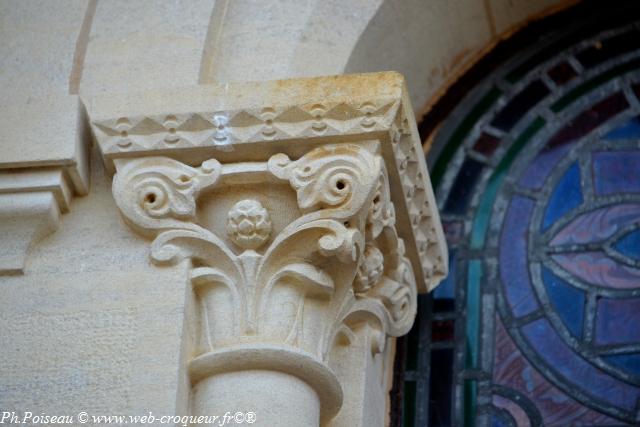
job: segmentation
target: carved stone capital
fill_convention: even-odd
[[[281,371],[311,386],[320,400],[320,418],[327,421],[337,414],[343,402],[341,382],[327,362],[334,347],[349,345],[360,325],[368,325],[372,355],[382,352],[389,336],[399,336],[409,331],[416,313],[417,277],[422,289],[431,289],[446,273],[446,255],[442,233],[403,82],[396,73],[382,74],[268,83],[232,87],[206,87],[192,93],[196,108],[204,99],[221,108],[185,111],[181,108],[184,93],[177,99],[152,94],[95,100],[91,112],[93,129],[106,161],[114,166],[113,196],[126,221],[137,232],[151,239],[151,259],[159,266],[189,260],[195,300],[196,337],[189,371],[195,392],[194,405],[202,409],[210,386],[204,380],[224,373],[253,370]],[[145,99],[151,111],[143,115],[135,114],[137,99]],[[247,107],[235,105],[248,96]],[[164,114],[153,110],[162,107]]]

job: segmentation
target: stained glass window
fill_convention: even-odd
[[[640,426],[640,3],[628,1],[607,3],[543,35],[514,54],[481,81],[450,112],[436,132],[429,161],[450,252],[450,276],[431,296],[421,296],[419,317],[409,337],[400,344],[404,396],[401,426],[559,426]]]

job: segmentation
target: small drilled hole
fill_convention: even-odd
[[[345,183],[342,181],[337,181],[336,186],[337,189],[340,190],[344,189],[345,187]]]
[[[380,197],[379,196],[375,196],[374,200],[373,198],[373,203],[375,204],[379,203],[380,199]]]
[[[145,196],[145,201],[148,203],[154,203],[156,199],[156,198],[155,194],[151,193],[150,193]]]

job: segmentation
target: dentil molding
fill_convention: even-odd
[[[407,333],[416,314],[416,292],[433,289],[447,273],[447,252],[413,116],[402,77],[394,73],[372,74],[192,88],[157,92],[105,96],[91,100],[88,105],[92,128],[108,168],[115,171],[112,194],[127,223],[138,233],[151,239],[151,259],[159,266],[190,260],[190,277],[197,303],[195,309],[197,335],[189,368],[197,413],[206,410],[207,379],[223,373],[262,369],[287,373],[312,386],[320,401],[320,418],[327,421],[337,413],[343,402],[341,382],[327,362],[334,346],[349,345],[360,325],[368,324],[372,355],[382,352],[389,337]]]

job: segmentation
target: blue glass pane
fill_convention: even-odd
[[[601,298],[598,302],[596,316],[595,341],[599,344],[605,345],[612,344],[626,345],[631,344],[640,343],[640,328],[636,327],[640,324],[640,298],[620,298],[616,299],[606,298]]]
[[[614,244],[613,246],[617,251],[626,256],[632,259],[640,260],[640,229],[637,229],[625,235]]]
[[[621,126],[611,131],[603,137],[605,139],[609,140],[632,139],[636,139],[640,138],[640,115],[626,122]]]
[[[593,158],[594,180],[596,192],[599,194],[604,195],[627,192],[632,193],[640,193],[640,151],[632,150],[624,150],[626,151],[604,152],[593,153]]]
[[[495,415],[493,415],[491,421],[491,426],[494,427],[510,427],[510,424],[504,420],[502,418]]]
[[[640,90],[640,2],[625,2],[624,12],[611,3],[587,10],[581,19],[564,21],[560,34],[519,49],[516,55],[492,72],[482,67],[473,71],[484,80],[478,85],[460,86],[448,93],[435,115],[429,115],[421,129],[434,148],[427,154],[433,164],[438,203],[442,211],[451,264],[450,276],[429,298],[419,342],[420,349],[404,357],[430,363],[432,370],[408,369],[406,379],[425,383],[412,394],[417,402],[412,425],[510,427],[524,425],[614,427],[637,425],[640,396],[640,328],[632,326],[640,323]],[[443,389],[448,401],[431,405],[439,399],[437,385],[427,386],[428,375],[444,375],[442,369],[452,370],[453,387]],[[554,43],[571,32],[572,38],[563,45]],[[607,21],[608,12],[618,10],[615,21]],[[634,16],[627,13],[633,3]],[[453,359],[445,364],[441,356]],[[575,23],[581,31],[570,30]]]
[[[549,200],[544,217],[542,230],[545,230],[566,213],[579,206],[583,202],[583,198],[581,189],[580,172],[578,164],[574,163],[567,171],[558,183]]]
[[[454,299],[455,297],[456,266],[456,250],[449,250],[449,273],[445,279],[441,283],[434,291],[434,300],[447,299]]]
[[[624,94],[619,92],[593,105],[587,110],[572,119],[547,142],[536,158],[529,166],[520,179],[520,185],[533,189],[539,189],[558,162],[565,157],[579,139],[585,137],[600,125],[617,114],[629,107]]]
[[[548,269],[544,267],[542,269],[542,276],[548,296],[556,312],[572,334],[578,338],[582,337],[584,309],[585,300],[584,293],[557,276]]]
[[[544,359],[548,367],[556,371],[567,381],[588,394],[609,404],[629,410],[635,410],[637,400],[640,396],[640,389],[610,376],[606,374],[578,355],[566,345],[546,319],[539,319],[523,327],[522,331],[538,355]]]
[[[635,375],[640,375],[640,354],[625,354],[621,355],[616,355],[608,356],[601,358],[608,363],[621,369]]]
[[[559,161],[564,158],[573,146],[573,142],[562,145],[559,145],[549,149],[542,150],[527,168],[520,178],[519,185],[526,188],[533,189],[541,189],[544,183]]]
[[[535,202],[528,198],[515,196],[511,201],[506,215],[500,239],[500,247],[499,252],[500,264],[499,268],[508,303],[516,316],[523,316],[532,312],[538,308],[536,300],[529,275],[529,262],[527,252],[528,239],[526,238],[529,224]]]
[[[466,212],[467,206],[472,194],[474,193],[476,183],[484,168],[485,165],[473,159],[466,159],[461,168],[457,176],[444,207],[444,211],[448,213],[459,214]]]

